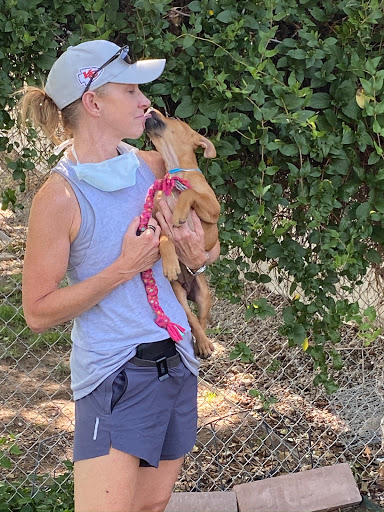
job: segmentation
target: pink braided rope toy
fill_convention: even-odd
[[[156,316],[155,323],[159,326],[167,330],[171,338],[176,342],[181,341],[186,330],[181,326],[172,322],[164,312],[160,306],[158,298],[158,290],[152,269],[149,269],[141,273],[141,277],[144,283],[148,301]],[[144,206],[144,210],[140,218],[139,230],[143,232],[147,228],[149,219],[152,215],[155,192],[162,191],[169,196],[174,188],[180,191],[187,189],[189,185],[188,181],[178,177],[172,177],[168,174],[162,179],[157,179],[149,189],[147,195]]]

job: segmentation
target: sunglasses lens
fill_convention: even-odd
[[[130,50],[129,46],[125,46],[122,50],[120,55],[121,57],[126,63],[131,64],[133,63],[133,60],[130,55]]]

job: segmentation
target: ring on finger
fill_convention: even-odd
[[[148,224],[147,229],[149,229],[153,231],[155,234],[156,230],[156,227],[152,225]]]

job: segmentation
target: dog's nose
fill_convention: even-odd
[[[150,117],[148,117],[145,121],[145,129],[148,131],[155,131],[164,130],[166,125],[165,124],[163,120],[157,115],[156,111],[150,111]]]

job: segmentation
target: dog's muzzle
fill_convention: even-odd
[[[148,117],[145,122],[145,127],[146,131],[150,133],[151,132],[158,131],[156,132],[163,131],[166,127],[166,125],[162,119],[153,111],[152,113],[151,111],[151,117]]]

